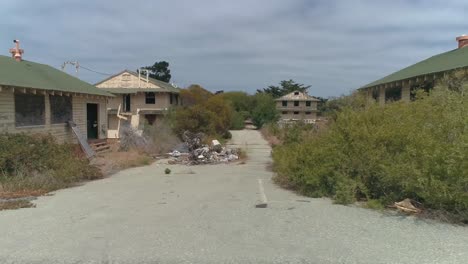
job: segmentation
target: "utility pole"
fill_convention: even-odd
[[[78,74],[80,65],[78,61],[67,61],[63,63],[61,67],[62,71],[64,71],[67,64],[75,66],[76,72],[76,77],[78,77]]]

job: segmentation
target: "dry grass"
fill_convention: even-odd
[[[5,210],[11,210],[23,208],[28,208],[35,207],[35,205],[28,200],[14,200],[8,201],[0,201],[0,211]]]
[[[124,169],[149,165],[155,160],[147,154],[138,152],[134,150],[124,152],[120,151],[114,151],[102,154],[97,157],[92,161],[94,165],[98,167],[105,176],[110,175]]]

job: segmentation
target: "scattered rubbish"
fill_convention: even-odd
[[[185,131],[182,136],[183,140],[183,146],[179,144],[173,151],[167,154],[173,158],[167,163],[172,164],[176,164],[176,163],[189,165],[210,164],[227,163],[233,161],[239,160],[238,150],[224,147],[217,139],[211,141],[211,146],[204,144],[205,136],[203,133],[193,133],[189,131]]]
[[[166,168],[164,172],[166,173],[164,174],[170,174],[171,172],[172,171],[168,168]]]
[[[305,202],[310,203],[310,200],[295,200],[298,202]]]
[[[395,202],[393,207],[394,207],[403,212],[408,213],[421,213],[422,210],[414,206],[412,200],[407,198],[400,202]]]

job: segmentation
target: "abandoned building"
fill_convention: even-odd
[[[458,48],[429,58],[391,74],[381,79],[377,80],[358,89],[364,91],[368,99],[377,101],[382,105],[388,102],[401,100],[406,101],[410,101],[414,99],[415,91],[419,89],[429,90],[433,88],[436,81],[444,76],[448,73],[458,69],[466,69],[468,66],[468,36],[464,35],[456,38],[458,44]]]
[[[19,48],[19,41],[15,41],[16,47],[10,50],[12,57],[0,56],[0,133],[15,133],[20,132],[52,134],[60,142],[76,143],[77,139],[67,121],[74,121],[83,139],[105,139],[107,135],[107,99],[114,96],[94,86],[78,79],[48,65],[22,60],[23,50]]]
[[[317,119],[318,109],[318,102],[321,101],[314,97],[309,95],[305,92],[295,91],[279,98],[275,100],[277,110],[281,113],[280,122],[291,122],[302,121],[306,123],[313,123]]]
[[[145,124],[152,125],[159,121],[165,112],[172,106],[180,105],[179,94],[179,89],[171,84],[154,79],[128,70],[124,70],[96,84],[99,89],[113,94],[116,96],[109,100],[107,111],[108,117],[108,138],[119,138],[121,127],[126,125],[132,127],[138,131],[142,130]]]

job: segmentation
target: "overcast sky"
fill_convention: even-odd
[[[0,0],[0,55],[7,55],[13,39],[20,39],[25,59],[47,64],[59,68],[64,61],[77,60],[84,66],[103,73],[116,73],[124,69],[134,70],[141,66],[151,65],[156,61],[165,60],[169,62],[174,82],[183,88],[193,83],[199,84],[212,91],[221,90],[242,90],[252,93],[256,90],[288,78],[312,86],[308,94],[319,96],[336,96],[350,91],[404,67],[436,54],[456,48],[455,37],[468,32],[468,2],[461,0],[434,1],[430,0],[394,0],[390,1],[366,0],[252,0],[218,1],[214,0],[90,1],[43,0],[39,1]],[[94,84],[107,76],[80,69],[79,78]],[[73,73],[71,66],[66,72]]]

